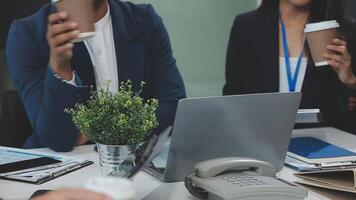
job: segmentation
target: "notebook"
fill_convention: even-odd
[[[346,149],[329,143],[316,138],[310,137],[301,137],[297,138],[293,138],[290,143],[287,155],[298,160],[302,161],[306,163],[313,164],[323,167],[327,167],[347,165],[355,164],[356,158],[356,153]]]

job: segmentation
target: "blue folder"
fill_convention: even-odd
[[[317,159],[334,158],[343,157],[356,156],[356,153],[353,152],[335,145],[329,143],[312,137],[301,137],[299,138],[293,138],[290,143],[289,150],[288,149],[289,152],[304,158],[307,159]]]

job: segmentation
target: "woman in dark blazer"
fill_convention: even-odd
[[[237,16],[231,32],[227,56],[226,69],[226,83],[223,90],[224,95],[279,92],[301,91],[303,95],[300,108],[320,108],[323,115],[323,126],[334,126],[344,130],[353,131],[352,124],[356,124],[356,118],[351,111],[353,107],[351,93],[356,86],[356,79],[352,70],[356,63],[352,62],[352,58],[356,58],[356,44],[354,40],[355,32],[352,23],[345,17],[344,0],[263,0],[261,5],[257,10]],[[328,59],[329,66],[315,67],[310,55],[307,43],[304,38],[304,24],[337,19],[341,26],[342,39],[335,39],[327,48],[335,53],[323,55]],[[291,70],[289,78],[286,66]],[[294,76],[298,70],[298,76]],[[289,57],[285,58],[286,52]],[[289,58],[289,65],[286,64]],[[349,102],[349,111],[347,108]]]

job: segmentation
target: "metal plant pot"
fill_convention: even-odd
[[[97,144],[99,154],[99,158],[100,162],[101,172],[103,176],[116,177],[121,177],[128,178],[132,173],[135,169],[135,162],[137,158],[141,152],[138,150],[142,147],[143,143],[137,143],[139,144],[127,145],[111,145]]]

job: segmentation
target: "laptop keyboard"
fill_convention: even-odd
[[[155,167],[153,163],[151,163],[147,166],[150,168],[154,170],[163,175],[165,174],[165,168],[159,168]]]

